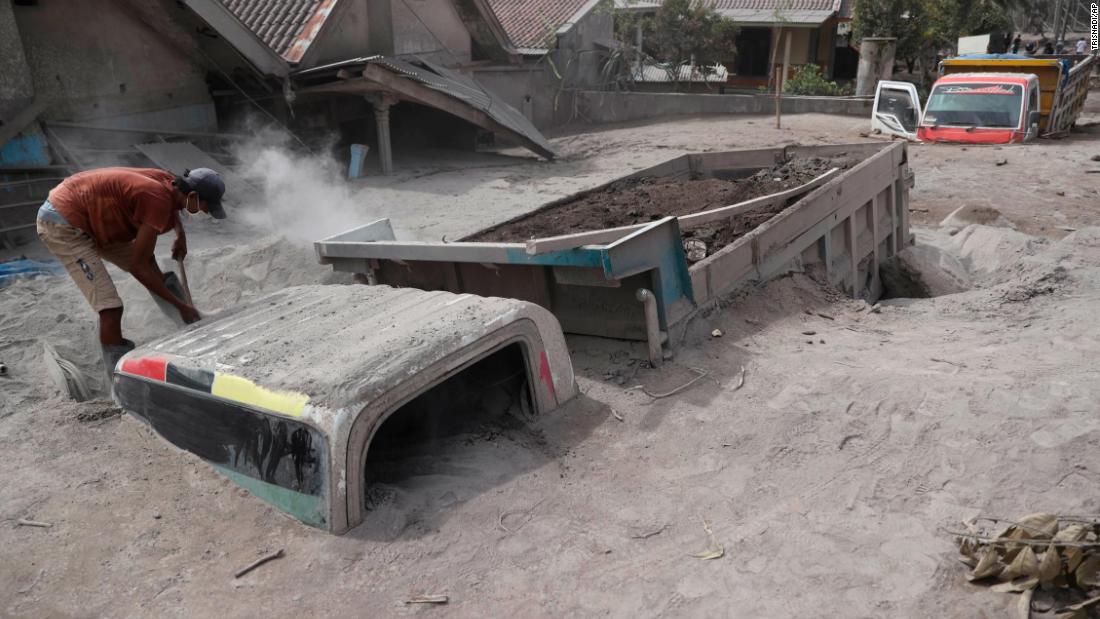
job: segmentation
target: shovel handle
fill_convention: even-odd
[[[181,282],[183,287],[186,302],[193,307],[193,301],[183,260],[179,258],[176,262],[179,269]]]

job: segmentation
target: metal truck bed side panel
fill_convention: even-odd
[[[909,244],[907,200],[910,179],[904,143],[868,143],[754,149],[685,155],[536,209],[535,213],[630,178],[649,177],[664,180],[711,178],[738,179],[792,157],[847,157],[860,163],[806,185],[806,193],[762,226],[689,268],[679,232],[693,219],[721,219],[720,208],[644,225],[577,235],[590,243],[578,247],[565,235],[522,243],[413,243],[394,240],[387,225],[380,221],[315,243],[318,256],[338,270],[369,273],[375,282],[457,291],[471,291],[523,298],[553,310],[567,332],[628,339],[647,339],[643,310],[634,295],[640,287],[656,293],[659,330],[675,329],[702,306],[746,284],[762,282],[793,266],[822,265],[831,281],[859,296],[875,297],[877,288],[877,264]],[[775,204],[762,196],[760,204]]]

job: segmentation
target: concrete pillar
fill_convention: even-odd
[[[391,0],[366,0],[367,10],[367,25],[368,31],[367,48],[371,54],[382,55],[393,55],[395,51]]]
[[[855,93],[856,96],[869,96],[874,94],[878,81],[891,78],[892,74],[897,42],[896,38],[865,38],[861,40],[860,55]]]
[[[390,107],[398,101],[390,95],[386,94],[382,94],[367,97],[373,106],[376,123],[377,143],[382,175],[390,175],[393,169],[389,111]]]

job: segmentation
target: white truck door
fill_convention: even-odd
[[[917,139],[917,129],[921,116],[921,107],[915,85],[907,82],[891,81],[880,81],[877,86],[873,107],[871,123],[872,131],[902,137],[912,141]]]
[[[1025,127],[1025,134],[1024,141],[1029,141],[1036,138],[1039,133],[1039,123],[1041,118],[1040,97],[1039,85],[1037,79],[1033,78],[1029,80],[1028,93],[1025,109],[1025,116],[1022,121]]]

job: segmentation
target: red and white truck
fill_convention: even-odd
[[[941,62],[940,71],[942,75],[933,85],[923,110],[915,86],[909,82],[883,81],[878,84],[872,115],[872,131],[917,141],[980,144],[999,144],[1020,142],[1063,134],[1071,129],[1079,115],[1088,92],[1088,76],[1095,63],[1095,56],[1030,57],[1001,54],[981,54],[948,59]]]

